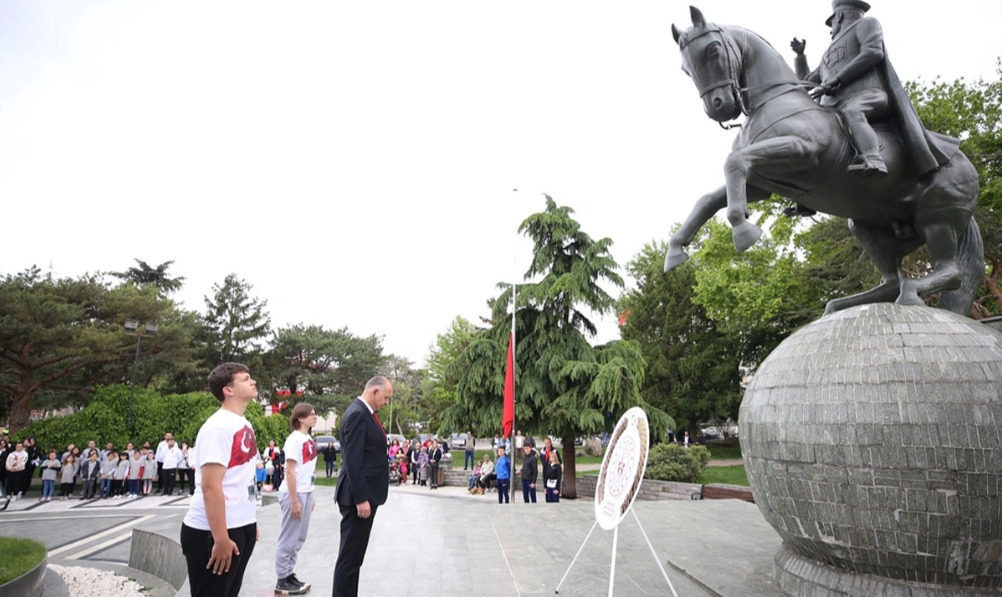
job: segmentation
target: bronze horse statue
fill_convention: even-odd
[[[837,114],[817,104],[779,53],[757,34],[741,28],[707,23],[699,10],[691,6],[692,27],[682,32],[672,25],[673,36],[681,51],[683,69],[695,82],[708,116],[722,124],[744,114],[745,118],[725,164],[725,185],[699,199],[680,229],[670,239],[665,264],[666,272],[688,260],[685,250],[701,227],[725,206],[736,249],[743,252],[759,239],[763,231],[748,220],[747,203],[768,199],[773,192],[811,210],[848,218],[850,228],[882,275],[883,283],[872,289],[828,302],[825,314],[856,305],[893,300],[902,305],[923,305],[922,296],[940,292],[940,307],[967,315],[984,274],[983,242],[973,215],[979,193],[977,173],[966,156],[957,149],[957,140],[930,132],[949,159],[939,169],[920,177],[893,128],[875,123],[888,173],[882,176],[860,176],[847,172],[855,154]],[[935,269],[920,279],[907,279],[900,269],[904,256],[927,244]]]

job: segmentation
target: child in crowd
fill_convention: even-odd
[[[82,492],[81,499],[92,499],[95,495],[95,486],[100,476],[100,471],[101,467],[98,458],[98,451],[93,449],[88,452],[88,458],[80,466],[80,476],[82,487]]]
[[[402,483],[406,485],[408,474],[408,468],[409,458],[405,451],[401,450],[397,456],[400,464],[399,466],[402,477]]]
[[[469,486],[467,491],[472,492],[476,481],[478,480],[481,474],[481,467],[480,463],[477,463],[468,479]]]
[[[109,498],[112,494],[113,478],[117,468],[119,458],[116,450],[112,449],[107,452],[105,458],[101,463],[100,484],[100,495],[101,499]]]
[[[138,497],[140,493],[139,491],[140,477],[143,465],[142,455],[140,451],[134,451],[132,459],[130,462],[128,477],[128,492],[131,497]]]
[[[256,481],[257,491],[259,494],[262,490],[263,482],[267,479],[267,475],[264,464],[259,458],[256,465]]]
[[[157,464],[155,458],[155,454],[153,451],[149,451],[146,456],[142,473],[143,486],[142,491],[142,496],[149,496],[152,489],[153,481],[157,475]]]
[[[130,465],[127,452],[124,452],[119,455],[119,459],[113,476],[112,487],[112,494],[115,499],[125,496],[126,484]]]
[[[71,454],[66,457],[62,467],[61,478],[61,500],[64,501],[73,495],[78,466],[76,455]]]
[[[41,463],[43,484],[41,502],[49,502],[53,496],[56,481],[61,464],[55,450],[50,450],[47,459]]]

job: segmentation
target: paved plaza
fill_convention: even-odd
[[[371,542],[361,574],[360,593],[367,596],[420,597],[464,595],[495,596],[551,596],[583,543],[581,553],[560,587],[560,595],[607,595],[614,533],[597,528],[584,543],[594,521],[593,501],[585,499],[546,503],[498,505],[495,493],[470,497],[464,488],[444,487],[436,490],[408,485],[390,488],[389,500],[377,513]],[[774,555],[780,544],[779,537],[764,521],[755,505],[735,500],[636,502],[634,509],[679,597],[777,595],[772,583]],[[131,528],[153,529],[176,539],[188,498],[151,497],[139,500],[68,501],[39,504],[36,499],[19,500],[0,516],[0,535],[34,537],[50,548],[50,563],[117,569],[127,562]],[[333,488],[320,487],[309,537],[300,554],[296,575],[313,585],[312,595],[331,595],[333,565],[338,549],[340,515],[333,502]],[[615,574],[615,595],[644,597],[672,594],[632,514],[620,525]],[[274,552],[280,517],[278,504],[259,507],[260,536],[240,595],[266,597],[274,594]],[[185,586],[177,595],[188,596]]]

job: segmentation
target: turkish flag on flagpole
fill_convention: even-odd
[[[509,342],[507,356],[507,361],[504,391],[503,422],[503,436],[507,437],[511,434],[514,423],[514,336],[512,332],[509,338]]]

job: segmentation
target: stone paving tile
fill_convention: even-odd
[[[595,522],[592,500],[566,500],[558,504],[497,504],[495,495],[469,496],[464,489],[445,487],[432,491],[404,486],[391,488],[389,500],[377,513],[369,549],[361,573],[360,594],[373,597],[550,596],[567,572],[559,595],[608,595],[613,533],[596,528],[568,573],[568,568]],[[679,597],[746,597],[778,595],[772,584],[773,558],[781,542],[753,504],[730,500],[692,502],[639,502],[634,507]],[[310,595],[330,595],[338,543],[340,515],[333,503],[333,489],[320,488],[308,540],[300,553],[296,575],[314,585]],[[615,594],[640,597],[672,595],[632,515],[620,524],[615,575]],[[240,597],[272,596],[274,584],[274,549],[281,511],[276,505],[259,508],[261,542],[257,545]],[[186,586],[178,595],[187,596]]]
[[[361,575],[361,595],[380,597],[424,597],[437,595],[518,596],[552,595],[566,572],[560,595],[607,595],[612,555],[612,533],[596,527],[587,543],[581,548],[594,522],[593,502],[589,499],[533,504],[497,504],[496,495],[470,496],[464,488],[446,487],[433,491],[416,486],[391,487],[389,501],[377,514],[374,532]],[[639,502],[634,507],[679,596],[776,596],[772,583],[775,556],[780,544],[779,536],[765,523],[756,505],[730,500]],[[8,511],[57,516],[64,512],[87,512],[94,516],[109,517],[109,523],[155,515],[137,526],[177,539],[187,499],[174,497],[124,501],[60,502],[38,505],[37,500],[19,501]],[[317,504],[307,542],[300,553],[296,574],[314,585],[311,595],[331,594],[333,564],[338,550],[340,514],[333,503],[333,488],[318,488]],[[632,515],[620,524],[614,593],[638,597],[672,595]],[[274,595],[274,550],[281,512],[277,504],[258,508],[261,540],[256,547],[241,593],[242,597]],[[36,527],[41,539],[66,528],[54,522]],[[48,545],[58,546],[80,538],[71,534],[45,539]],[[582,552],[568,574],[568,568],[580,547]],[[100,567],[98,562],[78,563]],[[126,549],[118,559],[128,559]],[[185,586],[178,595],[188,596]]]

